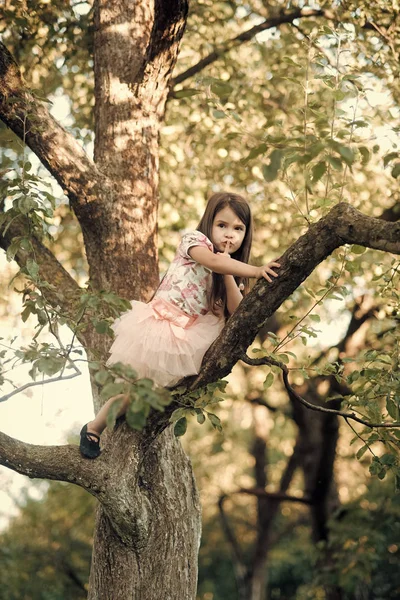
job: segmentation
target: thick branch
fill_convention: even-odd
[[[21,249],[17,252],[15,259],[21,268],[25,266],[28,258],[34,258],[39,266],[39,274],[40,278],[54,285],[56,289],[54,292],[46,288],[46,299],[54,306],[60,306],[62,310],[69,314],[73,313],[73,308],[80,290],[80,287],[59,262],[54,255],[39,239],[34,236],[28,236],[33,247],[33,253]],[[12,242],[13,238],[26,235],[25,227],[23,221],[27,219],[21,216],[21,218],[14,221],[8,229],[5,236],[0,235],[0,247],[6,250]]]
[[[29,444],[10,437],[0,431],[0,464],[31,478],[43,478],[68,482],[82,487],[95,496],[103,491],[98,483],[103,466],[100,459],[96,461],[96,464],[81,457],[77,446],[68,445],[60,446],[42,446]]]
[[[22,140],[30,147],[68,195],[75,211],[81,206],[95,202],[106,185],[106,179],[98,170],[77,141],[52,117],[44,103],[34,96],[26,86],[23,80],[18,66],[11,54],[4,45],[0,42],[0,119]]]
[[[392,223],[366,216],[346,203],[339,203],[324,218],[309,227],[308,231],[295,242],[283,255],[279,260],[281,264],[278,277],[271,284],[262,279],[258,281],[251,292],[242,302],[236,312],[232,315],[222,333],[205,355],[200,375],[196,378],[187,378],[186,383],[190,383],[193,389],[222,378],[228,374],[234,365],[244,354],[265,322],[309,275],[315,268],[337,248],[344,244],[356,244],[372,248],[400,254],[400,222]]]

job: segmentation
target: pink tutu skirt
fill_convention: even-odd
[[[116,337],[111,347],[108,364],[119,362],[131,365],[135,370],[140,378],[151,378],[158,386],[167,387],[175,385],[182,377],[198,374],[204,354],[218,336],[224,325],[224,318],[215,316],[212,312],[194,317],[187,314],[178,307],[163,299],[156,297],[148,304],[132,300],[132,309],[123,314],[112,326]]]

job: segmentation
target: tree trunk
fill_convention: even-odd
[[[192,600],[196,597],[197,577],[197,560],[201,530],[201,515],[199,499],[189,459],[185,454],[179,441],[175,438],[171,427],[164,431],[150,446],[144,443],[133,461],[126,443],[132,434],[124,423],[115,436],[124,447],[120,462],[112,475],[109,485],[117,490],[118,499],[112,503],[113,514],[109,516],[109,510],[105,503],[98,505],[90,582],[89,600],[155,600],[159,598],[166,600]],[[133,486],[135,481],[142,494],[140,505]],[[120,452],[112,439],[113,448],[107,448],[108,453]],[[131,476],[136,470],[136,477]]]

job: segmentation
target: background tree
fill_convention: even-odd
[[[208,356],[201,375],[191,388],[199,388],[228,373],[250,344],[266,319],[292,294],[283,307],[283,325],[289,323],[295,308],[309,310],[309,296],[322,300],[339,293],[346,298],[352,281],[377,262],[376,254],[363,255],[338,252],[310,277],[307,288],[297,287],[329,255],[346,242],[399,253],[398,226],[367,218],[342,203],[345,183],[354,206],[374,216],[374,202],[389,179],[382,174],[362,196],[369,173],[375,173],[379,154],[369,140],[355,134],[368,122],[356,118],[364,95],[363,82],[352,71],[360,46],[353,44],[355,14],[350,3],[339,4],[337,14],[323,8],[280,10],[281,6],[255,3],[244,9],[234,3],[200,4],[193,8],[188,35],[193,31],[191,48],[183,46],[180,72],[171,93],[169,83],[185,21],[186,5],[177,1],[167,14],[161,2],[151,7],[136,5],[129,14],[111,2],[95,4],[93,45],[88,20],[78,17],[76,6],[38,5],[28,19],[24,6],[6,9],[21,27],[21,34],[7,33],[4,40],[11,49],[15,43],[29,51],[29,60],[35,62],[39,40],[46,36],[47,62],[32,70],[32,83],[43,93],[42,81],[51,70],[53,90],[71,87],[67,69],[77,72],[72,99],[73,115],[85,104],[76,122],[81,140],[90,137],[90,119],[85,95],[91,63],[81,53],[90,49],[95,58],[95,163],[90,160],[71,133],[62,129],[24,83],[6,47],[2,48],[1,111],[3,121],[32,148],[67,193],[82,230],[89,267],[90,293],[80,294],[79,286],[42,243],[42,233],[53,216],[51,195],[42,194],[25,154],[15,178],[6,178],[2,245],[39,292],[30,290],[25,298],[24,319],[32,312],[56,334],[55,323],[61,315],[87,350],[95,372],[106,353],[109,320],[125,306],[109,290],[128,298],[148,298],[157,284],[155,231],[158,179],[158,140],[168,93],[170,110],[163,136],[161,197],[175,199],[175,211],[168,216],[175,232],[198,218],[196,203],[212,180],[216,186],[236,185],[252,194],[257,221],[262,228],[254,253],[261,260],[273,226],[274,237],[284,231],[285,237],[271,245],[286,251],[279,281],[270,288],[257,284]],[[195,562],[199,532],[198,501],[189,464],[166,424],[177,400],[161,413],[168,400],[141,384],[129,388],[135,408],[127,420],[139,430],[151,405],[155,409],[144,432],[133,432],[124,426],[114,430],[101,461],[89,468],[73,448],[29,449],[3,435],[1,445],[2,463],[25,473],[76,482],[100,499],[90,597],[108,597],[111,588],[125,598],[135,592],[150,598],[159,587],[153,557],[167,552],[171,559],[160,574],[165,592],[177,597],[193,597],[196,580]],[[339,364],[320,367],[320,374],[359,383],[343,401],[370,423],[398,420],[396,367],[398,339],[392,332],[366,359],[369,367],[345,373]],[[372,45],[381,56],[395,53],[396,14],[374,7],[373,14],[362,7],[359,44]],[[36,344],[18,358],[33,361],[34,371],[56,376],[73,364],[73,346],[53,348]],[[374,274],[377,288],[389,309],[384,317],[393,322],[398,299],[396,294],[397,264],[388,254]],[[281,350],[283,341],[270,337],[262,359],[275,368],[291,356]],[[373,471],[381,476],[398,467],[392,451],[374,458]],[[102,369],[95,375],[94,396],[105,383],[100,402],[117,390]],[[388,427],[377,439],[367,430],[366,446],[379,439],[393,450],[397,435]],[[312,328],[301,320],[285,342],[316,335]],[[351,31],[340,35],[332,29],[319,30],[320,24],[346,20]],[[61,58],[71,32],[87,41]],[[178,235],[168,235],[161,252],[167,261]],[[363,58],[362,71],[378,73],[377,63]],[[65,208],[59,206],[60,231],[69,229]],[[193,411],[190,397],[184,396],[179,417]],[[176,86],[198,74],[194,87],[179,91]],[[168,544],[179,538],[183,550],[175,557]],[[261,43],[254,35],[276,28],[271,38]],[[396,206],[388,184],[384,207]],[[166,202],[159,213],[162,227],[170,209]],[[122,565],[117,586],[111,564]],[[386,155],[385,165],[393,165],[397,152]],[[307,373],[307,363],[296,379],[299,386]],[[199,415],[209,401],[197,398]],[[270,201],[266,210],[265,179],[269,184]],[[348,72],[343,73],[343,45]],[[388,346],[395,360],[388,364]],[[251,63],[252,71],[237,68]],[[54,48],[50,41],[56,37],[60,43]],[[395,84],[386,87],[395,95]],[[347,103],[355,104],[352,115]],[[397,64],[388,60],[388,70]],[[380,119],[379,109],[371,116]]]

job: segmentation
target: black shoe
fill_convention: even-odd
[[[94,459],[99,456],[101,452],[100,447],[100,438],[97,434],[93,433],[87,431],[87,424],[82,427],[80,434],[80,451],[83,457]]]

